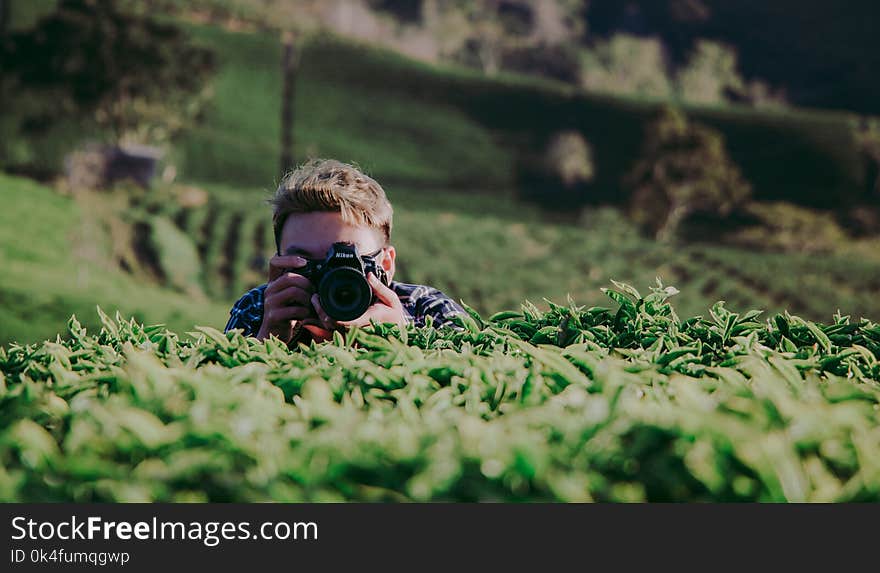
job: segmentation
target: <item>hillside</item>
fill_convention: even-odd
[[[21,178],[0,174],[0,195],[3,199],[3,207],[0,211],[0,311],[0,345],[16,341],[31,343],[63,333],[70,314],[76,314],[84,324],[94,327],[100,324],[96,304],[112,315],[117,309],[126,315],[154,323],[163,323],[178,331],[190,330],[194,323],[223,327],[228,306],[205,299],[199,300],[154,285],[140,277],[127,275],[113,265],[109,255],[110,238],[92,212],[86,211],[71,198],[62,196],[50,189]]]
[[[323,36],[303,47],[296,84],[294,126],[296,161],[312,156],[330,156],[358,163],[382,181],[433,192],[455,190],[491,195],[526,195],[545,208],[601,203],[622,204],[627,198],[620,183],[638,155],[647,123],[655,117],[661,103],[578,93],[562,84],[505,74],[491,80],[464,68],[421,64],[386,51]],[[186,25],[196,39],[216,52],[221,67],[213,85],[214,99],[201,124],[180,137],[170,157],[184,180],[243,187],[271,188],[279,178],[280,46],[271,34],[232,32],[206,26]],[[781,200],[834,210],[864,200],[871,186],[869,159],[860,152],[853,137],[854,115],[813,110],[762,111],[734,107],[686,107],[690,118],[710,125],[724,134],[729,152],[753,186],[758,200]],[[582,133],[593,149],[595,179],[589,184],[564,191],[543,169],[540,163],[552,136],[570,128]],[[45,174],[60,169],[62,152],[84,133],[79,126],[60,123],[9,158],[7,168]]]
[[[516,193],[533,197],[545,208],[572,203],[622,203],[625,199],[620,183],[640,151],[645,126],[658,112],[660,103],[575,93],[564,85],[517,76],[489,79],[469,70],[420,64],[389,52],[324,37],[306,46],[302,54],[295,103],[295,135],[297,159],[318,155],[356,161],[381,180],[430,189],[466,190],[483,194]],[[728,150],[754,188],[757,199],[782,200],[824,208],[836,208],[860,200],[870,189],[867,158],[859,153],[852,132],[855,116],[811,110],[759,111],[735,107],[686,108],[690,117],[719,129],[726,137]],[[215,103],[204,124],[182,139],[179,148],[183,177],[231,185],[269,187],[278,179],[278,119],[280,111],[280,48],[271,37],[194,26],[194,35],[217,51],[223,64],[215,88]],[[565,129],[578,129],[593,146],[596,177],[591,184],[566,192],[555,188],[537,168],[551,136]]]
[[[590,0],[576,16],[581,19],[587,32],[583,40],[586,44],[618,34],[630,34],[661,39],[673,63],[680,64],[686,60],[698,39],[709,39],[729,45],[736,51],[739,68],[747,79],[759,78],[785,91],[790,102],[798,106],[825,109],[846,110],[873,115],[880,114],[880,82],[872,72],[880,62],[874,44],[872,24],[880,15],[880,8],[871,0],[850,0],[845,3],[805,2],[801,0],[741,0],[734,2],[727,0],[627,0]],[[194,7],[215,13],[219,21],[225,18],[242,18],[262,24],[277,25],[272,7],[258,0],[200,0]],[[58,0],[10,0],[11,27],[28,25],[38,16],[51,10]],[[400,1],[368,2],[377,13],[394,16],[401,22],[414,23],[424,14],[423,1]],[[186,9],[194,4],[175,0],[151,2],[153,9]],[[503,6],[508,9],[515,7],[516,1]],[[288,11],[282,19],[291,18]]]

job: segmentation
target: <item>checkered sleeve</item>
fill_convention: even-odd
[[[242,329],[245,336],[255,336],[259,331],[263,316],[263,298],[266,285],[261,285],[250,290],[237,300],[231,309],[229,318],[224,333],[234,329]]]
[[[465,310],[458,304],[439,290],[432,289],[432,291],[421,300],[420,309],[416,312],[422,324],[426,317],[430,316],[434,325],[440,327],[448,325],[453,326],[457,324],[452,320],[456,315],[465,314]]]
[[[409,321],[418,326],[424,325],[429,315],[435,328],[448,325],[456,327],[456,323],[452,320],[454,316],[465,313],[464,309],[452,299],[438,289],[423,285],[414,285],[402,283],[395,283],[393,287],[403,304],[404,308],[407,312]]]

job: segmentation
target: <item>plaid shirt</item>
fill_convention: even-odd
[[[466,312],[463,308],[439,290],[428,286],[393,282],[390,286],[400,299],[408,320],[418,326],[424,326],[426,316],[432,316],[433,325],[439,327],[450,323],[453,316]],[[234,329],[243,329],[245,336],[255,336],[259,331],[263,316],[263,304],[264,292],[267,285],[263,284],[250,290],[236,302],[230,312],[230,316],[224,332]]]

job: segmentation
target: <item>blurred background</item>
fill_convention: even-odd
[[[880,4],[872,1],[725,0],[0,0],[0,344],[55,338],[73,313],[88,327],[100,324],[95,307],[187,332],[195,323],[223,328],[231,305],[246,289],[262,283],[272,244],[268,198],[285,171],[313,156],[356,163],[381,183],[395,207],[394,242],[399,252],[399,281],[432,284],[486,314],[517,307],[522,301],[612,305],[599,290],[616,278],[645,292],[658,278],[682,291],[674,298],[680,317],[703,313],[718,299],[737,312],[755,308],[829,322],[835,312],[880,320],[880,63],[873,27],[880,17]]]

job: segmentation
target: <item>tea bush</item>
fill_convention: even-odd
[[[332,342],[289,350],[276,339],[261,341],[204,327],[185,337],[168,330],[102,314],[103,329],[90,334],[72,317],[66,337],[36,345],[0,347],[0,500],[9,501],[864,501],[880,499],[880,324],[838,315],[828,324],[813,323],[784,312],[760,321],[759,312],[732,313],[719,302],[704,316],[679,319],[668,300],[677,290],[657,284],[646,297],[626,284],[605,291],[618,308],[551,305],[546,313],[530,304],[483,319],[475,311],[461,319],[457,329],[374,327],[337,335]]]

